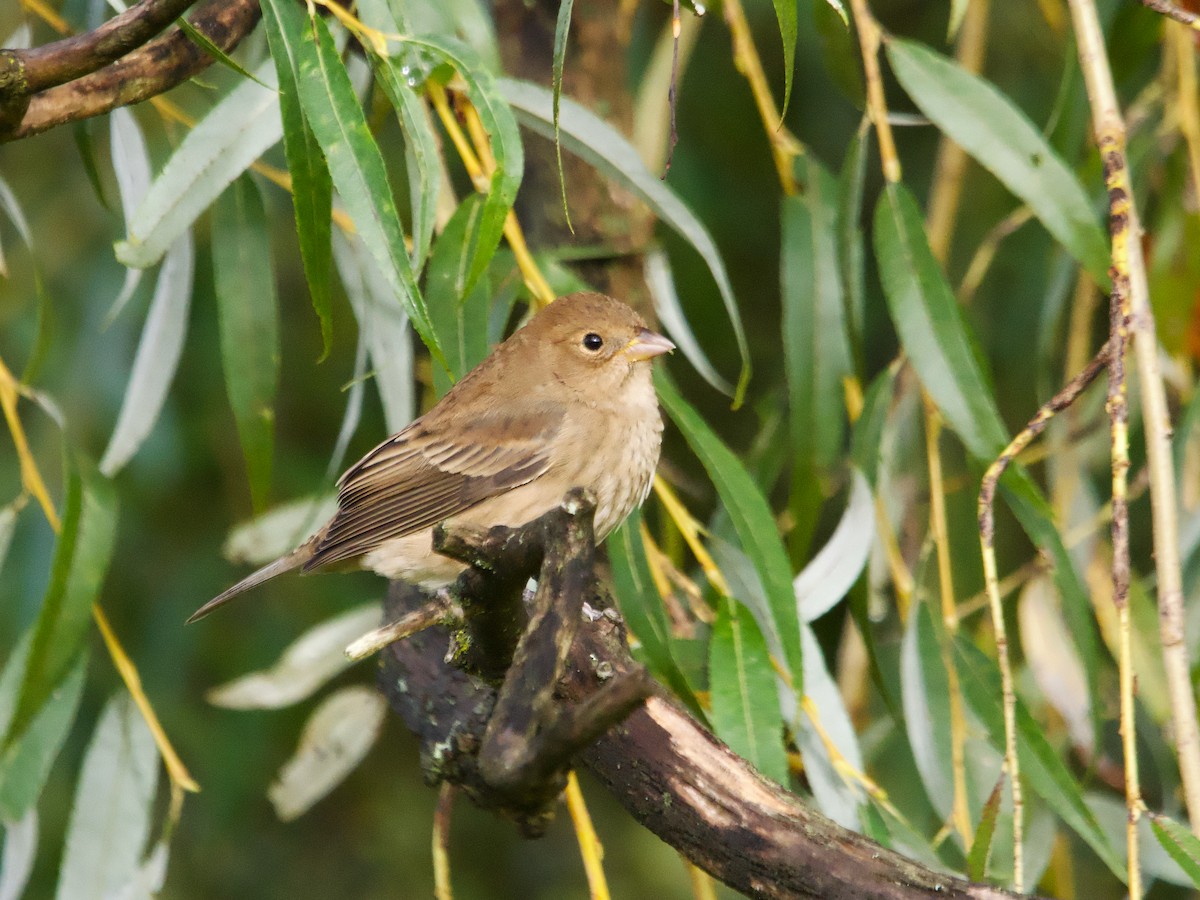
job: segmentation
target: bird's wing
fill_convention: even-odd
[[[517,415],[491,410],[454,428],[435,428],[421,419],[374,449],[343,476],[339,483],[339,508],[311,557],[303,566],[304,571],[364,554],[386,540],[412,534],[462,512],[488,498],[533,480],[549,468],[549,449],[563,422],[563,408],[544,405]]]

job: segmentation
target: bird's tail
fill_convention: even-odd
[[[312,554],[312,548],[306,543],[300,547],[255,571],[202,606],[186,620],[188,625],[205,617],[237,596],[279,575],[301,567]]]

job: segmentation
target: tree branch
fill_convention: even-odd
[[[182,0],[147,0],[92,32],[30,51],[0,51],[0,141],[11,141],[33,135],[65,123],[103,114],[116,107],[136,103],[167,91],[211,65],[213,57],[177,28],[146,44],[147,40],[190,4]],[[209,0],[190,23],[223,51],[229,52],[252,30],[261,15],[257,0]]]
[[[919,897],[1000,899],[1016,895],[929,869],[824,818],[783,787],[767,781],[654,686],[655,693],[642,703],[649,684],[629,653],[625,630],[607,586],[580,567],[595,551],[579,542],[578,516],[591,514],[587,507],[580,512],[562,508],[521,529],[440,539],[441,546],[453,545],[457,557],[473,558],[484,566],[469,571],[454,590],[475,590],[474,606],[512,610],[512,603],[486,593],[493,577],[509,588],[531,570],[530,547],[545,547],[541,581],[552,571],[557,612],[575,610],[574,636],[553,690],[507,675],[502,686],[447,663],[447,650],[462,642],[442,627],[431,628],[384,650],[379,687],[420,741],[422,766],[429,781],[459,784],[476,804],[514,820],[528,835],[540,834],[554,808],[544,802],[561,766],[569,762],[556,738],[568,732],[578,748],[581,735],[595,741],[576,755],[638,821],[724,883],[751,896],[911,900]],[[493,764],[481,759],[506,701],[497,697],[531,694],[553,706],[532,711],[548,725],[529,730],[531,754],[543,760],[525,768],[549,776],[524,800],[487,769]],[[417,588],[394,582],[384,606],[390,619],[430,602]],[[562,633],[544,620],[522,634],[521,643],[555,644]],[[494,552],[505,544],[515,549],[512,566]],[[516,650],[514,666],[523,666],[524,650]],[[596,739],[597,721],[606,727]]]

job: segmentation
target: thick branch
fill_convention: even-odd
[[[597,707],[612,706],[617,724],[608,728],[578,756],[642,824],[725,883],[751,896],[907,900],[920,897],[999,898],[1016,895],[929,869],[841,827],[809,809],[798,797],[761,776],[670,700],[657,693],[641,704],[640,667],[629,655],[624,628],[605,585],[577,574],[573,579],[593,611],[581,620],[552,700],[559,710],[558,724],[536,736],[550,738],[557,729],[572,730]],[[451,636],[440,626],[393,645],[383,653],[380,687],[421,743],[423,768],[429,781],[458,783],[476,803],[515,820],[527,833],[536,834],[546,822],[546,810],[519,803],[489,780],[478,758],[496,707],[497,686],[445,662]],[[418,590],[396,582],[386,602],[388,617],[397,618],[428,601]],[[477,556],[511,585],[513,572],[491,553]],[[455,541],[456,555],[469,556],[462,541]],[[523,539],[516,557],[527,556]],[[528,557],[517,562],[528,572]],[[486,580],[477,570],[471,579]],[[547,534],[547,546],[557,538]]]
[[[94,72],[114,62],[147,42],[180,16],[196,0],[143,0],[108,20],[92,31],[29,50],[9,51],[24,68],[26,92],[32,94]]]
[[[177,28],[101,69],[74,80],[28,96],[28,72],[21,73],[21,66],[10,53],[0,57],[0,97],[7,95],[9,102],[0,109],[0,140],[9,141],[30,136],[64,123],[103,114],[116,107],[137,103],[171,89],[204,69],[213,62],[213,57]],[[229,52],[253,29],[260,15],[257,0],[210,0],[190,22],[222,51]],[[22,106],[27,97],[28,107],[13,106],[14,85],[19,87],[23,77],[26,81],[22,95],[15,98]],[[154,0],[157,14],[163,15],[171,8],[168,0]]]

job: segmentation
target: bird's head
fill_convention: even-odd
[[[638,371],[648,374],[650,360],[676,348],[670,340],[647,328],[641,317],[625,303],[599,293],[575,293],[555,301],[535,316],[524,329],[527,338],[536,343],[541,359],[550,366],[556,379],[594,394],[617,390]]]

